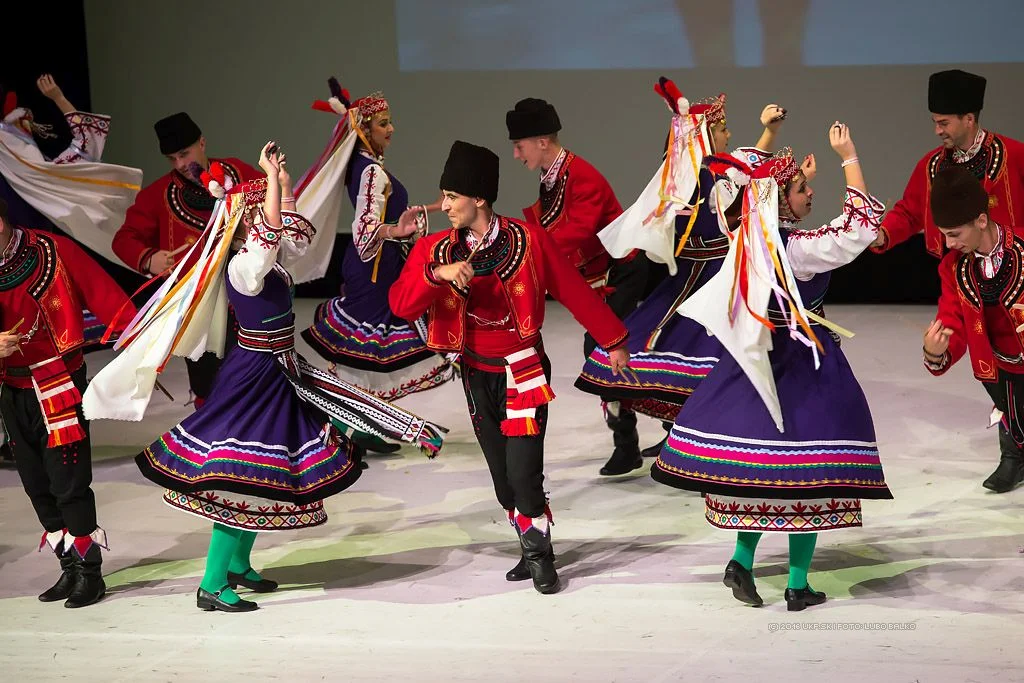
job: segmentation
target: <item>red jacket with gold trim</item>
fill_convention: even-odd
[[[964,165],[981,181],[989,196],[989,217],[1001,225],[1014,226],[1024,235],[1024,143],[988,131],[978,153]],[[917,164],[908,182],[902,199],[896,202],[883,219],[880,231],[886,235],[887,242],[882,248],[872,248],[877,253],[883,252],[923,231],[926,249],[939,259],[946,251],[942,233],[934,224],[930,210],[930,195],[932,180],[938,171],[953,163],[951,150],[940,147],[926,154]]]
[[[158,179],[139,192],[134,203],[127,211],[124,222],[112,239],[112,249],[119,258],[130,267],[146,275],[147,261],[152,254],[160,250],[173,251],[181,246],[194,244],[205,228],[212,214],[214,199],[204,188],[186,179],[176,171],[172,171]],[[259,179],[266,175],[238,159],[228,158],[219,160],[234,183]]]
[[[562,252],[592,286],[600,286],[612,262],[596,234],[620,216],[622,209],[609,183],[595,167],[574,153],[567,151],[556,181],[551,190],[546,190],[542,183],[539,200],[523,210],[526,221],[546,229]]]
[[[938,367],[926,366],[933,375],[941,375],[969,351],[974,376],[982,382],[997,382],[999,368],[1016,373],[1024,373],[1024,335],[1014,330],[1024,322],[1024,312],[1013,309],[1014,304],[1024,303],[1024,239],[1018,236],[1021,231],[1004,227],[1003,237],[1004,253],[1000,268],[993,280],[983,283],[979,281],[976,255],[949,251],[939,264],[941,288],[937,317],[945,327],[953,330],[947,351]],[[986,297],[982,287],[993,293]],[[1004,352],[998,355],[996,348]],[[985,303],[986,298],[994,303]]]
[[[73,241],[62,236],[19,227],[14,238],[19,241],[13,252],[0,266],[0,329],[10,330],[20,323],[15,331],[31,337],[21,344],[21,353],[16,352],[0,362],[4,382],[19,388],[31,388],[31,379],[27,372],[8,373],[8,369],[26,369],[31,365],[58,355],[68,357],[83,347],[83,308],[90,310],[107,325],[115,324],[115,331],[121,331],[135,315],[135,308],[111,276]]]
[[[628,334],[623,324],[558,251],[550,235],[538,226],[525,224],[506,217],[499,217],[498,229],[505,233],[511,244],[506,256],[494,266],[512,315],[516,333],[523,340],[538,336],[543,325],[545,309],[545,294],[551,292],[604,349],[611,350],[625,342]],[[399,277],[389,290],[389,303],[395,315],[408,320],[414,320],[427,313],[427,346],[439,352],[463,352],[465,345],[468,294],[453,284],[435,279],[432,272],[434,267],[464,260],[466,249],[458,230],[454,229],[417,240]]]

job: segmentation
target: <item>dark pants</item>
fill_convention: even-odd
[[[464,361],[462,377],[471,419],[477,439],[488,465],[499,504],[507,510],[517,509],[522,514],[532,518],[543,516],[547,504],[543,486],[543,458],[548,406],[544,405],[535,409],[540,432],[537,436],[508,437],[501,432],[501,424],[506,414],[506,376],[504,372],[489,372],[469,367]],[[551,368],[548,358],[544,355],[542,362],[546,376],[550,382]]]
[[[620,320],[625,318],[636,309],[645,294],[649,268],[651,263],[645,254],[641,253],[629,262],[615,262],[612,266],[609,273],[608,287],[613,289],[606,299],[606,303]],[[596,341],[587,333],[584,338],[584,356],[587,357],[597,346]]]
[[[190,359],[185,359],[190,389],[196,399],[205,400],[212,391],[213,385],[223,360],[210,351],[202,355],[197,362]],[[229,307],[225,342],[224,357],[231,348],[237,344],[237,324],[233,309]]]
[[[5,385],[0,390],[0,410],[24,488],[29,497],[41,524],[47,532],[55,532],[67,528],[70,534],[77,537],[89,536],[97,527],[97,515],[94,495],[92,490],[91,447],[88,422],[84,419],[80,405],[77,410],[78,420],[88,436],[84,440],[52,448],[47,446],[48,436],[39,402],[34,389],[20,389]],[[84,393],[86,386],[86,369],[84,365],[70,376],[80,391]]]
[[[1017,375],[999,370],[998,379],[995,383],[983,383],[996,408],[1004,414],[1004,420],[999,424],[1001,452],[1014,451],[1019,455],[1024,453],[1024,375]]]

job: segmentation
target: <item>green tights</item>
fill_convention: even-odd
[[[817,533],[793,533],[789,535],[789,572],[788,587],[794,589],[808,588],[808,573],[816,545]],[[763,532],[740,531],[737,535],[737,541],[733,559],[749,571],[752,570],[755,551]]]
[[[214,523],[204,575],[200,585],[204,590],[214,593],[221,591],[220,599],[229,604],[234,604],[240,599],[236,593],[228,587],[227,575],[229,571],[238,574],[243,574],[250,580],[257,581],[263,578],[251,568],[250,555],[257,533],[235,529],[219,523]]]

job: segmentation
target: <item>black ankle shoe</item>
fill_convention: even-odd
[[[801,611],[807,607],[821,604],[825,602],[827,598],[825,593],[815,591],[808,586],[802,589],[797,589],[787,588],[785,591],[785,597],[788,611]]]
[[[602,476],[612,476],[625,474],[643,467],[643,459],[639,450],[635,445],[631,448],[616,447],[611,456],[604,466],[599,471]]]
[[[228,581],[228,585],[233,589],[240,585],[253,591],[259,593],[269,593],[275,591],[278,587],[278,583],[274,581],[264,578],[256,581],[246,578],[248,571],[241,574],[237,574],[229,571],[227,575]]]
[[[997,493],[1004,493],[1013,489],[1024,480],[1024,461],[1015,456],[1003,455],[997,469],[983,482],[983,487]]]
[[[735,560],[731,560],[727,565],[723,579],[723,584],[732,589],[733,595],[737,600],[756,607],[763,606],[763,600],[757,593],[752,573]]]
[[[660,456],[660,454],[667,442],[667,437],[655,445],[646,448],[641,451],[642,458],[656,458]]]
[[[258,609],[258,604],[247,600],[241,599],[236,603],[230,604],[222,600],[220,597],[224,589],[212,593],[201,588],[197,589],[197,607],[204,611],[222,611],[230,613],[249,612]]]
[[[38,599],[42,602],[53,602],[67,599],[71,594],[74,585],[75,573],[74,569],[75,565],[73,558],[67,555],[59,557],[62,571],[61,575],[53,586],[38,596]]]

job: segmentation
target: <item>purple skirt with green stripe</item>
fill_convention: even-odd
[[[810,349],[782,332],[775,332],[769,357],[781,406],[784,431],[780,433],[758,393],[735,360],[726,353],[680,410],[667,442],[652,469],[652,476],[661,483],[702,493],[765,499],[826,498],[832,497],[882,499],[893,498],[884,479],[870,410],[863,392],[839,346],[819,326],[816,333],[824,348],[819,369],[815,369]]]
[[[228,352],[210,396],[202,407],[163,435],[135,458],[144,477],[177,493],[192,494],[204,491],[222,491],[294,505],[312,504],[343,490],[355,482],[362,470],[354,463],[352,445],[331,426],[325,415],[299,398],[272,354],[234,347]]]
[[[598,347],[589,355],[575,384],[581,390],[611,400],[619,400],[636,411],[662,420],[673,420],[679,409],[698,386],[708,375],[725,352],[716,338],[709,336],[702,325],[675,312],[678,306],[717,272],[721,264],[721,259],[694,262],[681,259],[678,274],[662,282],[643,303],[624,321],[629,331],[628,349],[631,355],[629,370],[617,376],[612,374],[607,351]]]

